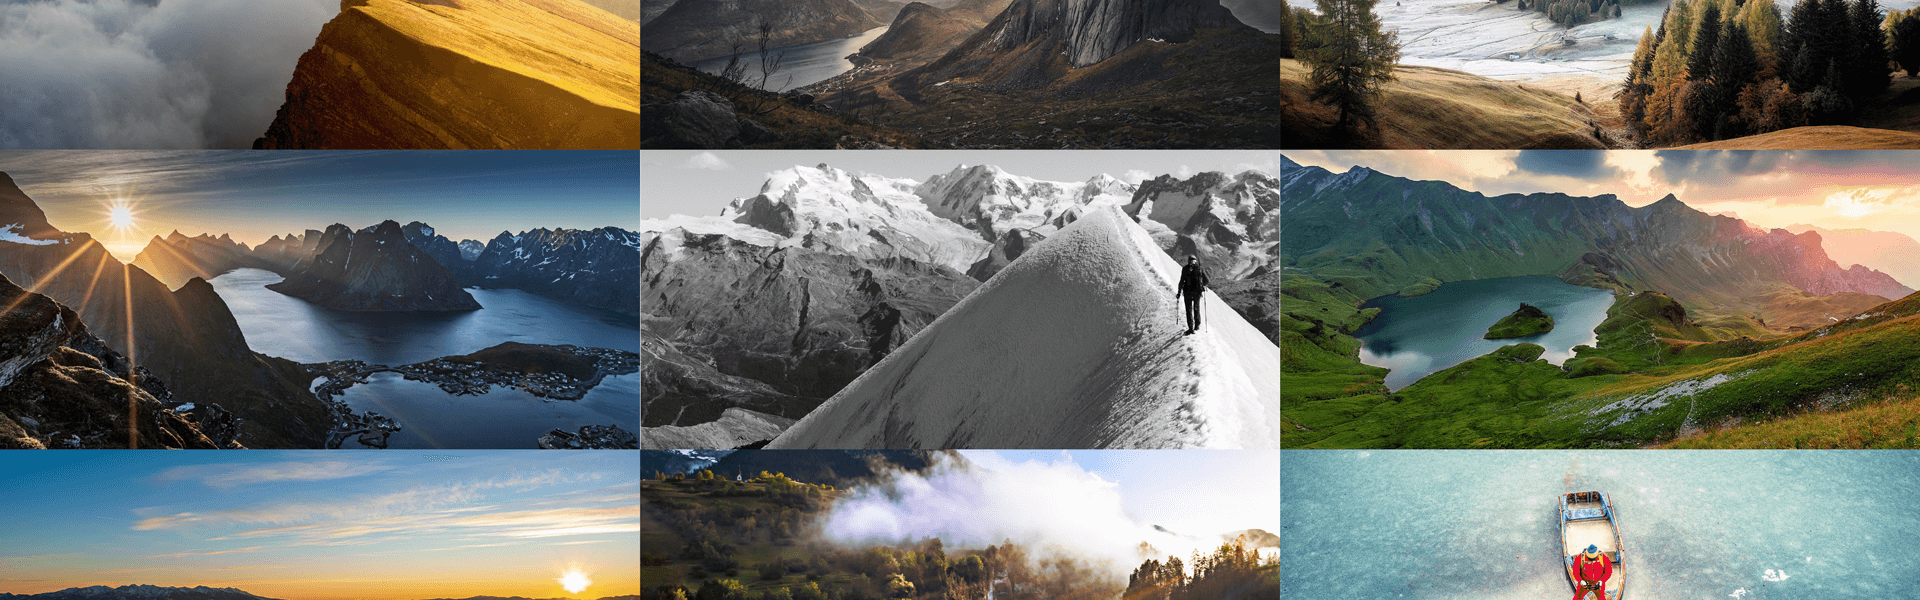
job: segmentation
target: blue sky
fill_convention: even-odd
[[[320,229],[337,222],[360,228],[386,220],[426,222],[451,239],[487,240],[505,229],[517,232],[535,228],[637,227],[639,156],[633,151],[0,151],[0,167],[47,213],[51,224],[65,231],[90,233],[105,244],[145,244],[150,238],[176,229],[187,235],[229,233],[237,240],[253,245],[273,235]],[[106,208],[117,199],[131,203],[137,221],[131,232],[110,234]]]
[[[1067,460],[1088,472],[1117,485],[1123,509],[1139,520],[1189,534],[1212,534],[1249,528],[1262,528],[1278,534],[1279,508],[1279,458],[1273,450],[1020,450],[960,451],[974,461],[992,469],[994,462],[978,460],[981,454],[995,455],[1016,463],[1032,461],[1055,464]]]
[[[639,592],[632,565],[638,562],[638,455],[631,452],[443,451],[318,452],[257,450],[244,452],[97,451],[8,453],[0,468],[7,545],[0,547],[0,592],[35,593],[81,586],[137,584],[234,587],[264,596],[290,600],[443,598],[479,595],[594,598]],[[571,568],[587,573],[597,583],[580,594],[569,594],[554,580]]]

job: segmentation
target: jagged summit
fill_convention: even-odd
[[[285,274],[286,280],[266,286],[276,291],[334,309],[361,311],[475,310],[482,307],[456,281],[451,271],[425,251],[410,243],[397,222],[389,220],[356,232],[342,224],[330,225],[318,244],[316,253],[299,261]]]
[[[49,224],[44,213],[17,185],[12,178],[4,172],[0,172],[0,239],[6,239],[9,233],[16,237],[22,237],[28,239],[42,239],[61,235],[61,232]]]
[[[816,167],[797,166],[771,174],[758,195],[734,200],[721,216],[735,222],[772,233],[786,240],[780,244],[819,249],[831,249],[862,258],[902,256],[923,262],[941,264],[962,271],[985,254],[988,244],[972,231],[930,213],[914,191],[917,182],[910,179],[893,179],[868,175],[858,176],[822,163]],[[688,230],[701,229],[697,219],[687,219]],[[736,239],[753,239],[750,232]]]
[[[1185,326],[1172,290],[1180,269],[1137,224],[1116,208],[1093,209],[1018,259],[773,442],[769,448],[1269,448],[1278,445],[1278,348],[1211,293],[1203,300],[1206,323],[1194,336],[1181,336]]]

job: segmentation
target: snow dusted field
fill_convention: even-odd
[[[1626,551],[1627,587],[1623,596],[1634,600],[1920,598],[1920,552],[1912,535],[1920,526],[1913,502],[1920,494],[1920,453],[1901,451],[1314,451],[1282,453],[1283,598],[1395,598],[1508,600],[1569,597],[1571,589],[1561,569],[1554,499],[1564,491],[1602,490],[1613,498]]]
[[[1142,228],[1115,207],[1095,208],[1018,259],[769,445],[773,448],[1270,448],[1278,446],[1278,348],[1212,293],[1202,302],[1205,322],[1199,333],[1182,337],[1185,326],[1173,289],[1180,269]]]
[[[1397,32],[1401,43],[1402,63],[1459,70],[1491,78],[1534,84],[1570,94],[1578,89],[1588,101],[1611,97],[1625,77],[1638,40],[1647,26],[1657,26],[1666,3],[1625,6],[1622,18],[1586,23],[1569,30],[1546,19],[1543,12],[1517,10],[1515,2],[1496,3],[1486,0],[1402,0],[1375,5],[1385,26]],[[1576,39],[1572,46],[1562,44],[1563,35]]]
[[[1489,0],[1383,0],[1374,8],[1386,27],[1397,32],[1401,43],[1402,63],[1458,70],[1491,78],[1526,83],[1572,95],[1577,89],[1588,102],[1610,99],[1623,82],[1639,38],[1650,27],[1656,28],[1668,2],[1623,6],[1623,17],[1590,22],[1568,29],[1548,21],[1542,12],[1518,10],[1515,2],[1496,3]],[[1918,0],[1879,2],[1882,10],[1906,9],[1920,4]],[[1795,0],[1776,0],[1784,19]],[[1576,40],[1571,46],[1562,43],[1563,36]]]

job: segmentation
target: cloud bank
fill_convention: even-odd
[[[311,46],[322,25],[339,11],[336,0],[14,0],[0,4],[0,99],[0,148],[246,148],[267,128],[280,104],[299,56]]]

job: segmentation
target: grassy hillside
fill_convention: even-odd
[[[1920,148],[1920,132],[1833,125],[1829,126],[1808,126],[1792,128],[1768,133],[1725,140],[1680,146],[1679,149],[1730,149],[1775,150],[1793,149],[1814,150],[1897,149]]]
[[[708,91],[727,98],[735,104],[737,116],[749,119],[765,128],[771,135],[746,142],[742,147],[759,149],[790,148],[832,149],[876,147],[880,145],[902,148],[940,147],[919,136],[874,124],[854,115],[811,103],[797,96],[786,96],[748,88],[651,53],[643,53],[640,79],[642,96],[642,148],[658,148],[664,129],[659,117],[648,118],[647,105],[658,106],[689,90]]]
[[[1606,119],[1596,108],[1559,93],[1442,68],[1402,65],[1395,67],[1396,80],[1384,86],[1377,139],[1357,141],[1337,138],[1330,132],[1338,114],[1328,107],[1308,101],[1307,79],[1312,68],[1297,60],[1283,59],[1280,65],[1283,148],[1568,149],[1599,149],[1617,145],[1609,139],[1595,137],[1595,125]]]
[[[1897,420],[1914,409],[1911,390],[1920,385],[1920,345],[1910,343],[1920,332],[1920,294],[1883,304],[1849,318],[1793,336],[1770,339],[1727,337],[1694,321],[1678,303],[1656,292],[1618,296],[1597,331],[1598,347],[1576,346],[1576,356],[1558,367],[1539,359],[1542,347],[1517,343],[1429,376],[1395,393],[1383,393],[1344,351],[1352,338],[1336,331],[1312,337],[1313,327],[1290,326],[1283,356],[1283,382],[1306,381],[1304,389],[1283,389],[1283,447],[1631,447],[1680,439],[1681,447],[1900,444],[1907,439]],[[1289,324],[1309,323],[1310,313],[1339,314],[1325,303],[1292,302],[1282,306]]]

